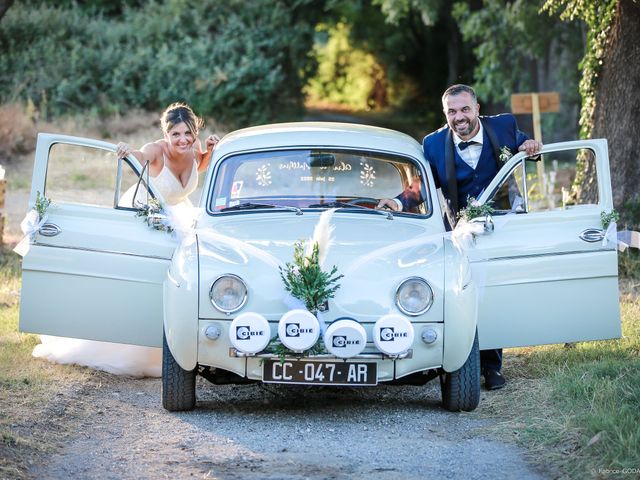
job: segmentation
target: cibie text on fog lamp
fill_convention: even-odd
[[[222,312],[227,314],[235,312],[243,307],[247,300],[247,287],[243,280],[238,276],[231,274],[226,274],[219,277],[212,283],[209,295],[213,306]]]
[[[269,324],[265,317],[258,313],[254,312],[244,312],[234,318],[229,327],[229,339],[231,343],[237,350],[246,354],[255,354],[265,349],[269,343],[271,338],[271,333]]]
[[[308,311],[303,309],[295,309],[289,311],[283,315],[278,324],[278,332],[279,338],[282,344],[289,349],[295,352],[302,352],[314,346],[319,338],[320,332],[320,326],[316,317]]]
[[[403,313],[409,316],[418,316],[428,311],[433,302],[433,292],[427,281],[419,277],[410,277],[403,281],[398,287],[396,291],[396,305]]]

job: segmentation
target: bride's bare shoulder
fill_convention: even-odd
[[[162,158],[163,152],[165,151],[164,140],[156,140],[158,141],[148,143],[144,145],[141,149],[142,152],[144,152],[146,157],[152,160],[156,160],[158,158]]]

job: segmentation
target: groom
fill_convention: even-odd
[[[487,117],[479,115],[480,106],[474,90],[466,85],[458,84],[450,87],[445,91],[442,97],[443,110],[447,120],[447,125],[427,135],[423,141],[424,156],[431,166],[437,188],[441,188],[444,196],[454,217],[460,209],[466,207],[468,197],[477,198],[488,185],[501,167],[500,153],[506,146],[513,155],[518,151],[524,151],[530,156],[537,154],[542,147],[542,143],[528,138],[526,134],[518,130],[515,118],[510,113]],[[506,381],[500,372],[502,364],[502,349],[499,350],[484,350],[480,352],[482,374],[485,380],[485,387],[490,390],[502,388]],[[395,199],[381,199],[377,208],[387,207],[395,211],[406,211],[414,207],[410,186]]]

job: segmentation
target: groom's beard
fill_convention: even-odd
[[[476,127],[478,126],[478,119],[477,117],[471,120],[466,120],[454,123],[454,130],[456,134],[460,137],[467,137],[476,131]]]

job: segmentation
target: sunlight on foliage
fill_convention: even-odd
[[[314,47],[314,52],[319,64],[317,74],[310,80],[304,89],[308,103],[320,103],[325,102],[348,106],[354,109],[363,110],[386,106],[388,102],[386,81],[384,69],[376,60],[374,56],[352,46],[349,40],[349,27],[343,23],[338,23],[335,27],[331,26],[321,25],[317,28],[317,37],[325,41],[317,41]]]

